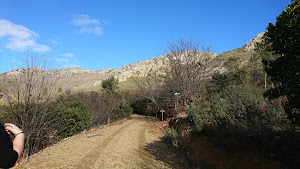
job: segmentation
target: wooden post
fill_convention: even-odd
[[[265,82],[265,88],[266,90],[267,82],[266,81],[267,77],[267,73],[265,73],[265,80],[264,78]]]
[[[162,121],[164,121],[163,118],[165,110],[163,109],[160,110],[162,117]]]

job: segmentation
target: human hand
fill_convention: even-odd
[[[19,133],[23,131],[17,126],[11,123],[5,123],[5,127],[6,125],[5,129],[8,134],[12,134],[11,133],[15,135],[15,136]]]

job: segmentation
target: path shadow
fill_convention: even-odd
[[[179,169],[196,168],[194,167],[189,165],[190,163],[187,159],[186,152],[177,148],[166,144],[161,141],[154,141],[156,142],[149,143],[144,147],[145,151],[151,155],[156,158],[156,160],[160,161],[170,166],[171,168],[175,169]]]

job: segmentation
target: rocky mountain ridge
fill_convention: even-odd
[[[78,67],[70,68],[56,69],[45,71],[44,72],[41,68],[35,67],[30,68],[31,71],[42,72],[48,75],[58,77],[61,82],[62,87],[66,89],[67,88],[73,90],[88,88],[94,86],[100,85],[102,81],[111,76],[116,77],[120,82],[125,81],[129,78],[133,76],[144,76],[152,69],[160,70],[164,69],[167,64],[168,60],[165,54],[160,56],[156,57],[146,60],[129,64],[119,68],[115,69],[108,68],[104,70],[98,71],[88,70],[82,69]],[[255,42],[261,42],[264,32],[258,34],[255,38],[251,39],[244,47],[245,52],[253,51],[255,47]],[[21,73],[27,72],[27,69],[20,68],[22,69],[14,69],[6,73],[8,75],[15,75]],[[226,71],[224,67],[220,66],[215,68],[215,71],[223,72]],[[211,56],[213,60],[218,57],[218,54],[213,53]]]

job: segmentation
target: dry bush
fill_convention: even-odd
[[[74,93],[74,97],[78,98],[84,102],[85,102],[87,108],[91,114],[92,116],[92,121],[91,125],[94,126],[105,124],[107,123],[108,119],[108,115],[109,111],[107,105],[106,107],[105,98],[101,93],[92,91],[93,92],[83,92],[75,94]]]
[[[212,62],[215,55],[212,51],[211,47],[203,45],[198,42],[193,40],[188,40],[180,39],[176,41],[170,42],[165,52],[168,60],[168,64],[166,68],[166,77],[165,83],[172,92],[171,94],[178,92],[180,93],[180,97],[183,99],[184,103],[187,108],[193,103],[198,96],[201,96],[205,81],[212,73],[214,69]]]
[[[53,94],[57,92],[57,80],[55,77],[46,75],[44,70],[48,70],[50,64],[45,56],[40,54],[27,51],[24,63],[24,69],[19,69],[19,73],[13,74],[5,74],[3,78],[4,83],[3,88],[4,98],[9,104],[8,116],[11,117],[11,121],[22,128],[26,133],[24,156],[26,157],[38,151],[42,148],[55,141],[56,135],[60,132],[55,127],[59,122],[59,111],[55,108],[50,109],[50,105],[53,100]]]

